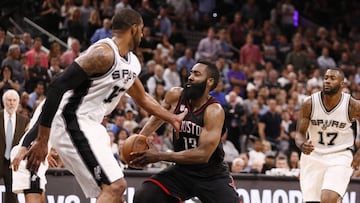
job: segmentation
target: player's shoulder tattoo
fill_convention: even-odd
[[[76,59],[76,60],[88,75],[100,74],[105,73],[110,69],[114,62],[114,53],[110,47],[111,46],[109,46],[105,44],[97,44],[90,47],[89,48],[86,52]]]
[[[360,119],[360,102],[359,100],[355,100],[355,99],[351,97],[349,103],[349,115],[350,119]]]

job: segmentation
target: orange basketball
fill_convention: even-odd
[[[143,135],[137,134],[133,134],[124,141],[122,148],[122,157],[124,162],[125,160],[125,163],[129,164],[130,161],[136,157],[131,156],[130,153],[133,152],[145,151],[145,150],[149,149],[149,147],[146,141],[147,137]]]

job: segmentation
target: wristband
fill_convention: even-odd
[[[299,148],[302,152],[303,150],[303,146],[305,143],[304,141],[302,144],[300,144]]]

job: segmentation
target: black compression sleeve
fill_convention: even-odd
[[[74,89],[81,85],[84,82],[89,80],[89,78],[85,71],[75,62],[68,66],[62,74],[50,84],[46,97],[46,100],[40,115],[40,125],[51,128],[50,127],[57,110],[60,103],[63,95],[66,91]]]
[[[24,135],[24,139],[22,145],[23,146],[27,148],[31,145],[32,142],[36,139],[38,132],[39,122],[37,121],[35,125]]]

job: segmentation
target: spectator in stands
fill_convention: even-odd
[[[176,67],[176,64],[173,58],[169,58],[168,61],[168,66],[164,71],[163,78],[165,82],[165,89],[166,91],[174,87],[180,87],[181,85],[180,77]]]
[[[146,85],[148,89],[148,93],[152,95],[152,93],[153,95],[155,90],[156,84],[160,83],[164,85],[166,87],[165,81],[164,81],[163,77],[164,69],[162,65],[156,64],[158,65],[155,65],[154,75],[150,77],[147,81]]]
[[[355,64],[355,65],[359,66],[360,64],[360,41],[356,41],[358,42],[355,42],[354,47],[351,53],[351,59]]]
[[[131,133],[133,133],[133,130],[137,128],[139,125],[136,121],[136,119],[135,121],[137,114],[138,116],[138,112],[135,110],[131,108],[127,108],[126,110],[125,108],[125,115],[124,128],[125,128]]]
[[[236,59],[234,59],[231,64],[231,68],[228,72],[227,75],[227,79],[229,82],[230,86],[229,90],[231,91],[235,91],[237,94],[243,98],[245,98],[246,92],[245,93],[246,86],[248,81],[246,75],[244,71],[244,65],[239,63]]]
[[[290,53],[292,49],[290,42],[289,44],[287,38],[283,35],[282,34],[278,34],[277,37],[277,58],[278,58],[281,65],[285,63],[286,58],[288,54],[289,53]]]
[[[33,40],[30,33],[26,32],[24,32],[22,36],[22,42],[20,46],[21,53],[25,53],[31,49],[33,44]]]
[[[25,54],[27,57],[27,63],[26,65],[30,68],[32,68],[35,64],[35,60],[36,56],[40,58],[40,66],[46,68],[48,67],[48,58],[47,54],[43,51],[41,50],[42,44],[42,39],[39,37],[38,37],[34,39],[34,43],[32,49],[25,53]]]
[[[242,7],[240,12],[245,19],[246,20],[250,19],[254,19],[255,23],[255,25],[259,25],[262,19],[262,17],[260,11],[258,7],[255,3],[255,0],[247,0],[247,4],[246,2]]]
[[[322,87],[323,85],[323,79],[320,72],[320,69],[314,69],[308,80],[306,86],[307,84],[307,89],[312,89],[314,87]]]
[[[72,41],[76,39],[80,42],[83,42],[85,37],[84,38],[85,33],[85,29],[81,21],[81,13],[80,8],[76,7],[72,12],[70,18],[69,18],[67,27],[68,33],[68,39],[67,44],[68,42],[68,47],[71,47],[72,45]]]
[[[61,55],[60,59],[60,63],[62,67],[66,67],[71,64],[74,60],[75,59],[80,55],[80,44],[79,40],[75,39],[74,38],[71,42],[71,46],[70,47],[71,49],[66,51]]]
[[[224,58],[228,60],[230,60],[232,57],[234,53],[233,50],[234,50],[233,48],[227,32],[226,29],[222,29],[218,31],[218,37],[220,49],[219,54],[219,56]]]
[[[223,80],[219,80],[217,85],[215,89],[214,90],[210,92],[210,95],[214,97],[218,100],[221,105],[225,105],[227,103],[226,98],[226,94],[224,88],[224,84]]]
[[[176,58],[180,57],[183,53],[187,44],[187,41],[182,32],[179,31],[179,24],[173,22],[171,30],[171,35],[169,39],[169,41],[174,47],[174,57]]]
[[[88,46],[90,44],[90,40],[93,35],[97,29],[101,28],[101,21],[99,13],[97,9],[93,9],[87,22],[85,34],[86,45]]]
[[[263,151],[263,146],[262,142],[258,137],[252,136],[249,140],[253,141],[252,142],[252,146],[248,153],[249,155],[249,165],[252,166],[252,165],[256,160],[260,160],[262,166],[265,162],[265,153]]]
[[[161,38],[162,40],[156,46],[156,51],[160,53],[159,54],[162,59],[164,58],[173,57],[174,53],[174,49],[173,45],[169,42],[169,39],[167,35],[163,35]]]
[[[350,77],[348,76],[353,75],[356,73],[356,69],[355,65],[351,59],[350,60],[350,56],[348,52],[344,51],[341,55],[341,59],[337,62],[338,67],[342,69],[346,77]]]
[[[220,48],[218,40],[216,38],[215,31],[213,27],[210,27],[208,30],[207,35],[208,36],[200,40],[195,57],[197,60],[201,59],[216,60],[218,57],[220,52]]]
[[[290,151],[288,159],[289,161],[289,167],[292,171],[294,169],[298,170],[300,168],[299,161],[300,160],[299,153],[296,151]]]
[[[332,57],[329,56],[329,49],[325,47],[323,48],[322,49],[321,56],[319,56],[317,60],[320,70],[322,73],[326,71],[328,68],[332,68],[336,66],[336,64]]]
[[[50,65],[48,70],[47,70],[49,77],[50,81],[52,81],[57,78],[58,75],[63,72],[63,69],[61,69],[60,62],[60,58],[55,56],[51,58],[50,59]]]
[[[119,0],[119,1],[115,6],[115,12],[118,12],[120,9],[125,8],[132,9],[132,7],[129,3],[129,0]]]
[[[227,139],[227,131],[225,131],[225,133],[221,136],[221,140],[223,148],[225,154],[224,155],[224,161],[229,164],[231,164],[233,160],[239,157],[239,153],[237,149],[235,147],[232,142]]]
[[[61,11],[60,13],[62,20],[60,27],[64,29],[67,29],[67,23],[73,11],[76,7],[73,0],[65,0],[61,7]]]
[[[45,98],[45,84],[41,81],[37,83],[35,88],[34,89],[29,95],[29,99],[28,104],[30,108],[34,109],[35,103],[36,105],[37,100],[41,100]]]
[[[29,68],[28,70],[29,80],[26,81],[25,86],[26,91],[31,92],[33,91],[36,86],[37,83],[41,81],[42,82],[46,85],[51,81],[47,72],[48,67],[42,67],[40,64],[40,60],[39,56],[35,56],[35,64],[34,66]]]
[[[114,117],[114,123],[115,124],[111,125],[110,130],[115,134],[113,135],[117,135],[123,130],[125,130],[128,134],[129,132],[124,126],[125,118],[124,114],[116,114]]]
[[[5,33],[6,34],[4,30],[0,27],[0,61],[2,61],[6,56],[6,54],[8,50],[9,45],[8,44],[6,41],[6,37]]]
[[[239,48],[243,46],[245,42],[245,37],[243,32],[242,23],[242,17],[241,13],[235,13],[233,23],[229,25],[228,30],[231,42],[233,43],[235,47]]]
[[[61,19],[61,15],[60,11],[61,7],[59,2],[57,1],[59,0],[44,0],[42,4],[41,9],[40,16],[41,14],[41,23],[44,29],[51,33],[55,35],[58,33],[59,29],[59,24]]]
[[[152,95],[155,100],[159,103],[161,104],[164,98],[166,91],[165,92],[165,88],[161,83],[157,83],[159,84],[156,84],[155,90],[153,95]]]
[[[143,36],[140,43],[138,50],[139,51],[143,53],[144,59],[146,61],[148,61],[152,59],[154,54],[154,50],[156,49],[157,43],[151,35],[151,28],[149,27],[144,27],[143,30]]]
[[[297,72],[305,67],[306,67],[307,56],[304,53],[301,48],[302,45],[301,42],[294,42],[292,51],[290,52],[286,55],[285,64],[292,64],[294,67],[294,71]]]
[[[245,161],[241,158],[240,157],[233,159],[233,161],[231,163],[231,168],[230,172],[235,173],[239,173],[244,172],[245,166]]]
[[[282,4],[281,11],[281,29],[289,41],[295,29],[294,24],[293,16],[294,16],[295,9],[291,2],[291,0],[284,0],[286,1]]]
[[[100,13],[101,19],[111,19],[113,17],[114,13],[114,9],[113,0],[105,0],[101,2],[100,6],[99,10],[100,8]]]
[[[277,56],[277,51],[275,45],[273,44],[273,40],[271,34],[265,34],[264,38],[261,45],[261,49],[263,53],[263,57],[266,62],[268,61],[272,62],[275,66],[279,66],[280,62],[279,64]]]
[[[263,168],[261,173],[265,174],[265,172],[272,169],[273,168],[275,168],[275,159],[276,157],[275,152],[271,151],[269,151],[265,153],[265,161],[263,165]]]
[[[29,98],[29,94],[25,91],[23,91],[20,96],[20,101],[19,106],[21,106],[21,110],[23,115],[25,115],[29,118],[31,118],[33,111],[33,110],[28,104]]]
[[[256,96],[257,92],[255,88],[253,87],[249,88],[246,88],[246,92],[247,92],[246,96],[247,96],[245,100],[244,98],[243,105],[244,109],[247,115],[250,115],[252,112],[252,107],[257,104]]]
[[[156,63],[154,60],[149,60],[146,64],[145,69],[141,71],[140,75],[139,76],[140,80],[144,86],[145,89],[148,93],[147,83],[148,79],[154,75],[154,74]]]
[[[2,61],[1,65],[2,67],[6,65],[12,69],[11,72],[12,72],[11,77],[14,82],[18,83],[19,87],[19,89],[23,88],[25,84],[25,73],[21,63],[19,59],[20,59],[20,49],[19,45],[13,44],[9,46],[7,57]]]
[[[16,81],[13,75],[12,67],[9,65],[3,65],[1,69],[0,78],[0,98],[2,98],[3,93],[10,89],[13,89],[19,92],[19,91],[21,87],[18,81]],[[3,104],[2,107],[4,107]]]
[[[152,7],[151,2],[150,4],[149,0],[142,0],[141,2],[141,6],[138,10],[138,11],[141,15],[144,21],[144,27],[151,27],[153,24],[154,20],[156,17],[156,12]]]
[[[94,34],[92,36],[90,40],[92,44],[93,43],[94,43],[101,39],[107,38],[111,38],[112,36],[111,23],[110,19],[106,18],[103,21],[103,27],[96,30]]]
[[[240,52],[240,63],[242,64],[246,64],[248,65],[253,63],[256,64],[264,64],[263,58],[262,57],[259,46],[253,43],[253,36],[250,32],[246,37],[246,44],[241,47]]]
[[[162,35],[166,35],[168,37],[172,36],[171,35],[171,28],[172,24],[170,20],[167,15],[168,15],[168,7],[164,5],[160,7],[159,14],[157,18],[160,20],[160,33],[161,31]]]
[[[57,42],[55,41],[51,43],[50,48],[48,55],[48,60],[49,62],[51,58],[54,57],[58,57],[60,58],[62,54],[61,45]]]
[[[281,124],[281,120],[282,122],[281,116],[276,110],[277,103],[275,99],[271,98],[267,100],[267,103],[269,107],[268,111],[263,115],[260,118],[258,125],[260,139],[263,141],[269,141],[271,144],[273,149],[276,150],[282,150],[284,151],[288,149],[288,144],[287,147],[288,141],[283,139],[285,135],[282,131]]]
[[[193,59],[193,54],[192,49],[188,47],[188,48],[185,49],[184,55],[177,59],[176,63],[177,67],[177,69],[180,73],[181,68],[185,67],[188,74],[189,72],[190,74],[191,69],[195,64],[196,62],[194,58]]]
[[[237,101],[238,94],[236,92],[232,91],[228,93],[228,100],[223,106],[225,114],[225,125],[228,130],[228,140],[230,140],[234,145],[238,151],[239,152],[241,152],[240,141],[240,139],[243,133],[243,129],[242,128],[244,124],[243,122],[244,110],[241,103]]]
[[[192,5],[190,0],[184,0],[180,1],[176,0],[167,0],[167,3],[174,8],[175,19],[184,27],[186,27],[186,25],[188,22],[190,18],[192,10],[193,10]]]
[[[80,7],[80,21],[86,31],[88,24],[88,22],[92,12],[95,10],[92,6],[91,4],[91,0],[82,0],[82,3]]]
[[[287,156],[281,153],[280,153],[276,156],[275,161],[275,168],[279,168],[288,170],[290,169],[288,161],[288,158],[286,157]]]

